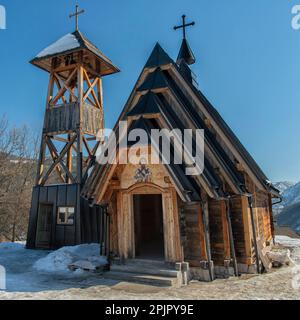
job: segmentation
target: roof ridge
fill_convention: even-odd
[[[172,63],[173,64],[175,63],[165,51],[158,42],[157,42],[148,59],[144,67],[145,68],[147,68],[160,67],[160,66]]]

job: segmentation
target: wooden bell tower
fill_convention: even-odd
[[[44,121],[35,187],[33,193],[27,245],[31,247],[57,247],[70,244],[77,244],[82,242],[82,228],[80,191],[88,176],[89,170],[93,166],[97,149],[101,141],[104,124],[102,81],[104,76],[120,71],[109,59],[78,30],[78,14],[82,13],[76,7],[76,31],[66,35],[40,53],[31,63],[49,73],[49,81]]]

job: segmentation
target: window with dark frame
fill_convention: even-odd
[[[59,207],[58,209],[57,220],[57,224],[60,225],[73,225],[74,223],[75,207]]]

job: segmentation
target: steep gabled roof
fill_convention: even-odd
[[[152,68],[159,67],[165,65],[167,65],[174,62],[169,56],[162,48],[159,43],[157,43],[154,48],[144,68]]]
[[[224,189],[225,182],[235,194],[245,194],[245,177],[236,166],[234,156],[228,154],[228,148],[224,146],[222,142],[223,136],[229,139],[232,145],[245,161],[249,168],[262,184],[265,189],[277,196],[276,190],[267,183],[267,179],[259,167],[234,134],[219,114],[201,93],[190,83],[182,77],[181,81],[192,90],[196,98],[192,98],[178,80],[180,76],[178,67],[165,53],[161,47],[157,44],[152,53],[122,112],[118,121],[128,119],[130,126],[128,131],[141,127],[149,132],[152,128],[159,128],[178,129],[182,131],[187,128],[205,129],[205,147],[207,151],[204,158],[205,165],[203,173],[199,176],[189,176],[185,174],[186,165],[164,164],[173,180],[185,196],[186,201],[198,201],[201,197],[200,190],[205,190],[212,198],[222,198],[226,196]],[[96,166],[83,191],[83,195],[87,197],[96,197],[108,173],[108,166]],[[197,100],[202,104],[206,111],[221,129],[222,134],[218,136],[208,126],[203,112],[196,106]],[[169,90],[158,91],[152,90],[161,87],[165,87],[166,83]],[[146,95],[140,96],[140,91],[148,91]],[[160,65],[170,65],[162,70]],[[155,70],[149,73],[149,68],[156,68]],[[178,72],[175,78],[173,70]]]
[[[185,81],[185,84],[189,87],[205,108],[205,109],[210,115],[220,128],[222,132],[231,143],[235,150],[239,153],[241,157],[245,162],[248,167],[262,185],[276,196],[279,196],[279,192],[270,184],[269,180],[259,166],[234,133],[225,121],[220,114],[212,105],[204,95],[201,91],[188,81]],[[179,67],[175,66],[176,70],[180,73]]]

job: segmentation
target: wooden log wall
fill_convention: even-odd
[[[209,216],[210,238],[212,258],[215,265],[224,265],[225,260],[229,261],[231,258],[230,243],[229,232],[229,228],[226,213],[227,208],[225,200],[221,201],[209,200]]]
[[[199,203],[193,203],[191,204],[182,204],[181,211],[181,229],[185,239],[184,244],[184,260],[190,263],[190,266],[195,267],[200,266],[200,261],[207,261],[207,256],[205,242],[204,230],[202,212],[201,208]]]
[[[248,175],[245,174],[245,180],[247,188],[253,195],[253,210],[255,215],[255,219],[257,236],[260,239],[267,245],[269,244],[273,237],[272,228],[273,230],[272,221],[272,206],[269,200],[269,195],[267,192],[259,190],[251,180]]]
[[[260,238],[264,240],[266,242],[270,242],[272,239],[272,224],[271,226],[272,221],[271,217],[272,213],[272,208],[269,207],[269,203],[268,194],[261,192],[257,191],[255,195],[254,207],[257,213],[258,219],[259,234]]]
[[[210,237],[211,247],[212,259],[216,265],[223,265],[224,263],[224,241],[223,237],[222,216],[221,201],[216,201],[210,200],[208,204],[209,210],[209,219]]]
[[[251,254],[252,250],[251,239],[251,227],[249,214],[248,203],[248,199],[245,197],[237,197],[230,200],[231,218],[232,227],[235,247],[237,260],[240,264],[241,263],[251,264]]]

